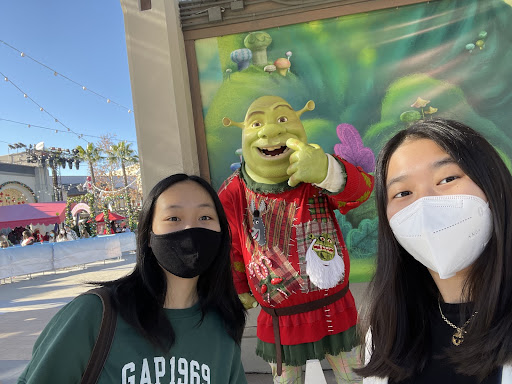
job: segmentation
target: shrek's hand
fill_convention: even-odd
[[[255,308],[258,304],[256,300],[254,298],[250,293],[241,293],[243,294],[239,294],[238,296],[243,305],[245,309],[248,309]]]
[[[288,183],[292,188],[301,182],[319,184],[326,178],[328,170],[328,158],[322,148],[316,144],[310,144],[304,143],[297,139],[290,138],[286,142],[286,146],[294,151],[289,158],[290,165],[287,169],[287,173],[290,177]]]

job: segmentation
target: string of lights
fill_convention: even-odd
[[[137,182],[137,178],[136,178],[126,186],[115,190],[113,191],[105,190],[101,189],[95,185],[94,186],[91,182],[92,187],[101,193],[102,194],[116,194],[125,190],[126,190],[132,185],[136,182]]]
[[[0,71],[0,76],[4,77],[4,80],[12,85],[21,93],[22,93],[25,98],[27,98],[33,103],[37,106],[38,106],[40,111],[45,113],[51,117],[57,123],[61,125],[65,128],[66,128],[68,132],[75,134],[78,138],[83,140],[87,142],[87,140],[85,139],[79,134],[64,124],[51,113],[46,110],[42,106],[29,96],[6,76]]]
[[[0,117],[0,121],[4,121],[17,124],[23,125],[28,127],[29,128],[36,128],[43,129],[51,131],[53,131],[56,133],[60,133],[75,134],[74,132],[65,130],[61,130],[47,127],[33,124],[6,119]],[[88,137],[101,139],[103,137],[87,134],[79,133],[80,137]],[[135,143],[135,141],[127,140],[119,140],[128,142]]]
[[[115,101],[108,97],[106,97],[97,92],[90,89],[84,85],[64,75],[32,57],[31,56],[16,48],[2,40],[0,40],[0,44],[1,43],[20,54],[20,57],[29,59],[41,66],[51,71],[55,77],[61,77],[70,82],[80,87],[84,91],[89,92],[102,99],[108,103],[113,104],[125,110],[129,113],[132,113],[132,109],[125,106]]]

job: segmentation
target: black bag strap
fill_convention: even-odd
[[[116,327],[117,319],[117,313],[111,304],[111,298],[109,289],[105,287],[100,287],[88,291],[83,294],[95,294],[101,299],[103,306],[103,315],[99,333],[92,351],[91,356],[81,381],[81,384],[96,384],[108,355],[110,350]]]

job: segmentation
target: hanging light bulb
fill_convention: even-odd
[[[128,113],[131,113],[132,112],[131,109],[128,109]]]
[[[55,130],[55,133],[58,133],[58,130]]]
[[[28,128],[32,127],[30,126],[32,125],[28,124]]]
[[[58,74],[55,70],[54,75],[55,76],[59,75]]]
[[[71,131],[70,128],[67,128],[68,132]]]
[[[43,107],[40,107],[40,111],[44,111]]]
[[[58,123],[59,122],[57,118],[55,118],[55,122]]]
[[[5,79],[3,80],[8,81],[8,78],[6,77],[3,78]]]
[[[27,94],[24,94],[24,98],[27,98],[28,97]]]
[[[84,91],[88,89],[84,86],[82,86],[82,88]]]
[[[21,52],[20,56],[21,54],[21,57],[25,57],[25,56],[24,52]]]

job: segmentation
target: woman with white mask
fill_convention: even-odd
[[[371,285],[368,307],[363,316],[362,325],[366,340],[366,366],[356,371],[364,377],[363,384],[392,383],[408,384],[437,383],[463,384],[476,383],[495,384],[512,382],[512,176],[497,152],[481,135],[463,124],[449,120],[431,120],[417,123],[395,135],[380,152],[376,170],[376,196],[379,219],[379,234],[376,273]]]

